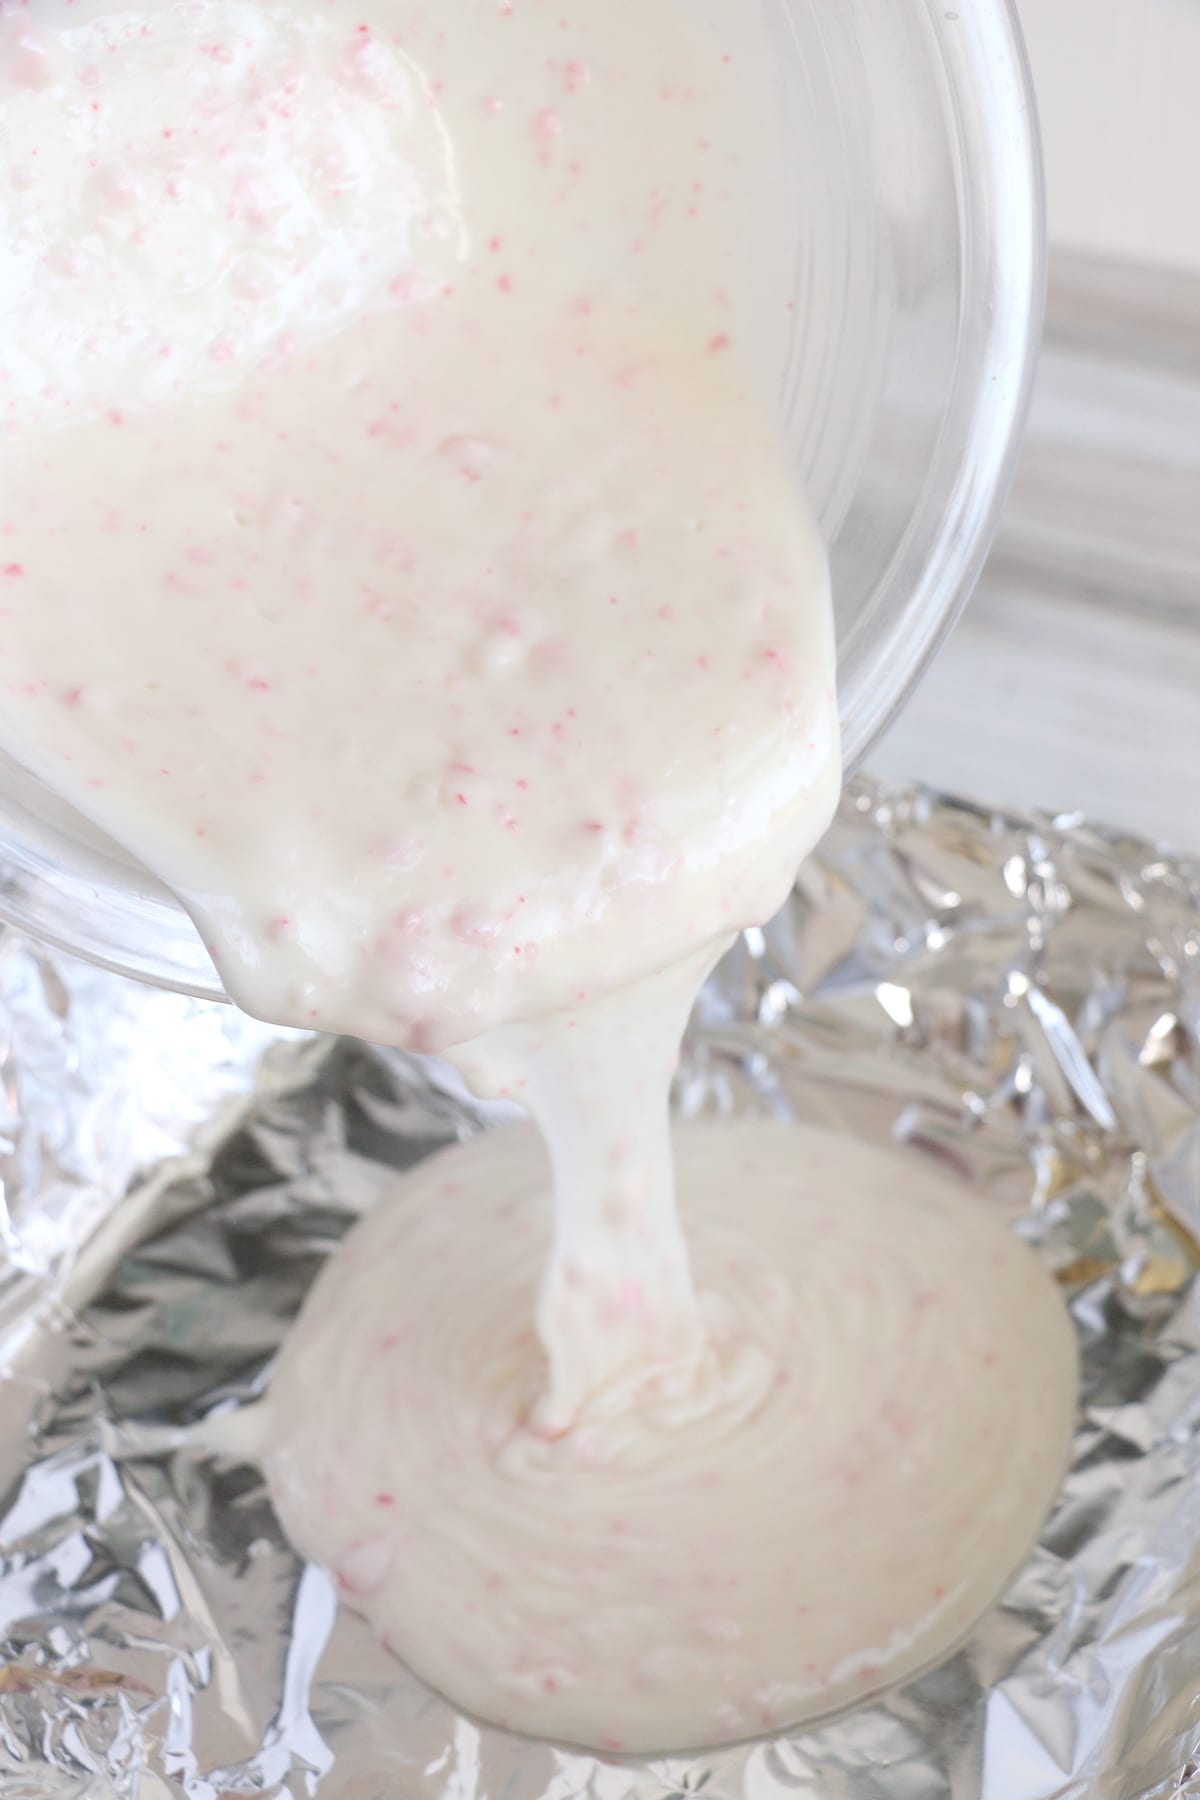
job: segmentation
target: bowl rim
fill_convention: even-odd
[[[903,602],[903,629],[891,634],[887,678],[876,667],[857,672],[841,694],[844,758],[847,775],[856,769],[899,714],[965,609],[991,549],[1015,476],[1037,371],[1045,313],[1048,257],[1044,165],[1032,75],[1014,0],[963,0],[960,10],[948,10],[942,0],[924,0],[932,36],[940,53],[959,142],[957,164],[971,190],[958,193],[964,242],[959,339],[952,396],[927,475],[922,502],[934,501],[938,520],[925,541],[920,575]],[[920,504],[890,565],[895,570],[919,528]]]

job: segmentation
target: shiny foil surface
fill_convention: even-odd
[[[321,1263],[395,1170],[505,1114],[475,1105],[442,1067],[357,1045],[274,1031],[223,1008],[143,989],[8,936],[0,947],[0,1727],[2,1800],[226,1800],[245,1795],[343,1800],[659,1800],[693,1794],[723,1800],[1162,1800],[1200,1794],[1200,1136],[1200,870],[1072,819],[1007,817],[859,781],[780,920],[742,940],[707,989],[686,1048],[676,1099],[686,1113],[791,1115],[869,1138],[958,1173],[1032,1240],[1070,1296],[1084,1360],[1072,1472],[1033,1557],[1012,1589],[950,1662],[879,1702],[797,1735],[643,1765],[516,1739],[459,1716],[396,1663],[284,1542],[260,1477],[236,1452],[238,1410],[262,1391],[273,1354]]]

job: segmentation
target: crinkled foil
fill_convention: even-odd
[[[1155,1800],[1200,1794],[1200,1292],[1200,871],[1071,819],[1015,818],[859,783],[780,921],[742,941],[705,994],[680,1073],[678,1102],[687,1112],[792,1114],[885,1142],[961,1174],[1037,1244],[1070,1295],[1083,1349],[1081,1411],[1072,1472],[1036,1552],[1012,1590],[950,1662],[878,1703],[806,1732],[694,1757],[635,1764],[518,1740],[460,1717],[393,1661],[284,1541],[256,1470],[200,1450],[189,1428],[260,1393],[276,1348],[321,1262],[377,1192],[382,1174],[493,1121],[438,1069],[395,1054],[268,1030],[223,1009],[140,989],[10,938],[0,944],[0,1222],[7,1254],[0,1305],[0,1793],[4,1800],[227,1800],[244,1795],[351,1800],[653,1800],[703,1794],[709,1800]]]

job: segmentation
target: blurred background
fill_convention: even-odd
[[[919,778],[974,798],[1073,810],[1200,852],[1200,0],[1018,0],[1038,94],[1046,156],[1051,258],[1046,339],[1026,447],[997,548],[966,616],[897,725],[869,759],[876,774]]]

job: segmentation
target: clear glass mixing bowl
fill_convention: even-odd
[[[793,311],[777,356],[780,408],[794,456],[831,546],[838,631],[841,713],[847,764],[853,767],[898,710],[971,593],[1009,486],[1040,336],[1043,277],[1042,195],[1034,109],[1019,32],[1008,0],[694,0],[695,9],[728,22],[730,5],[759,8],[767,81],[777,89],[785,154],[769,204],[774,238],[792,268]],[[221,993],[213,966],[185,912],[136,863],[10,761],[0,756],[0,915],[29,933],[127,973],[200,995]]]

